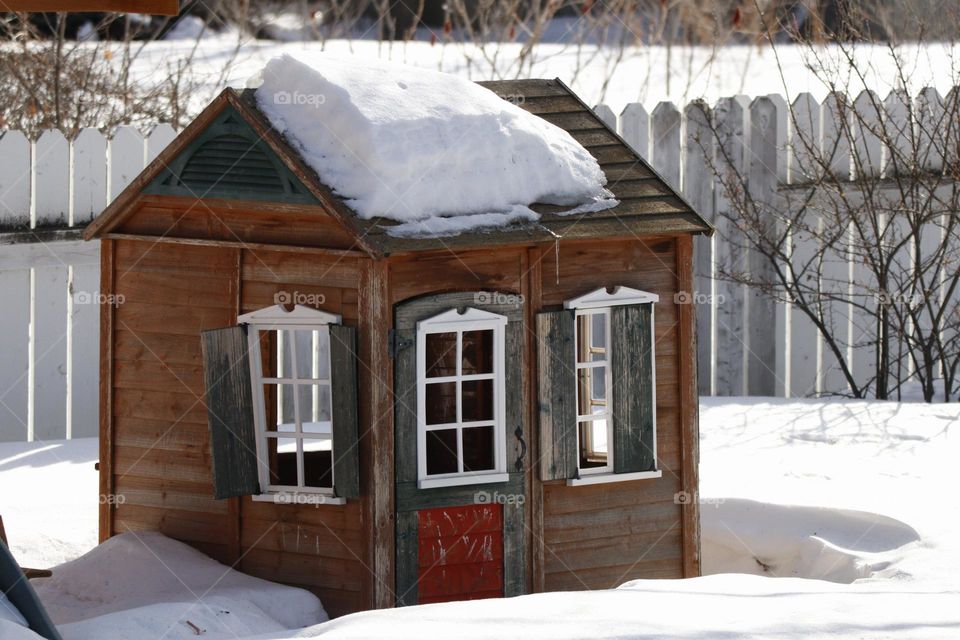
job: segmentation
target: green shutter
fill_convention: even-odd
[[[653,471],[656,467],[654,435],[655,387],[654,383],[652,327],[653,304],[614,306],[611,313],[612,378],[614,473]]]
[[[356,333],[355,328],[339,325],[330,325],[331,388],[333,434],[334,474],[334,492],[339,498],[360,498],[358,423]]]
[[[247,336],[244,327],[238,326],[206,331],[201,334],[210,438],[210,445],[213,467],[214,498],[219,499],[260,493],[257,463],[255,426]]]
[[[577,426],[575,352],[574,332],[575,328],[574,311],[540,312],[537,316],[538,360],[538,386],[541,477],[543,481],[574,478],[577,474]]]

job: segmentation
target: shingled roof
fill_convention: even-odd
[[[370,253],[382,255],[446,248],[515,244],[571,239],[678,234],[712,234],[713,228],[612,129],[605,123],[559,79],[549,80],[509,80],[478,83],[507,100],[567,131],[595,157],[607,177],[607,187],[620,203],[604,211],[571,215],[555,215],[566,208],[536,203],[530,207],[542,216],[539,221],[518,223],[502,227],[480,229],[444,237],[396,237],[389,230],[400,223],[386,218],[361,219],[340,199],[304,161],[294,147],[271,126],[267,118],[257,107],[254,90],[248,89],[238,92],[228,88],[87,228],[85,238],[97,237],[108,232],[123,216],[122,212],[149,183],[164,172],[212,120],[212,114],[232,105],[316,200],[356,235],[358,244]]]

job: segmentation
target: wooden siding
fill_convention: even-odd
[[[113,339],[103,343],[109,346],[111,377],[105,401],[110,407],[106,442],[110,450],[102,473],[104,485],[123,498],[112,510],[103,506],[104,535],[152,529],[188,543],[224,562],[231,561],[227,532],[231,531],[227,501],[214,501],[201,360],[200,331],[232,325],[235,318],[238,254],[236,250],[116,240],[112,243],[112,290],[120,302],[111,313]]]
[[[216,199],[153,195],[141,195],[127,217],[118,226],[115,232],[172,238],[200,238],[211,240],[327,248],[348,249],[356,247],[353,235],[334,219],[319,205],[298,205]]]
[[[678,370],[678,310],[673,297],[678,288],[676,238],[656,237],[634,241],[559,243],[559,262],[553,247],[544,249],[540,257],[542,302],[545,310],[556,309],[567,299],[603,286],[624,285],[656,293],[661,297],[655,311],[658,467],[663,473],[663,478],[582,486],[567,486],[563,481],[544,483],[541,566],[544,590],[612,588],[630,579],[668,577],[675,578],[684,576],[684,551],[681,506],[674,503],[674,496],[682,487],[680,404],[682,395]]]
[[[115,308],[105,308],[103,331],[112,336],[102,366],[113,372],[101,379],[113,381],[102,392],[102,401],[113,408],[105,413],[102,492],[123,495],[122,505],[106,501],[101,514],[103,535],[142,530],[159,530],[247,573],[313,590],[333,616],[371,607],[364,584],[366,544],[362,526],[362,502],[350,501],[346,506],[300,506],[255,502],[248,497],[237,500],[214,500],[204,391],[200,331],[234,325],[237,314],[275,304],[279,293],[306,297],[328,311],[341,314],[347,324],[356,324],[361,261],[355,257],[128,240],[108,240],[103,267],[105,288],[124,300]]]

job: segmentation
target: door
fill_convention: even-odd
[[[524,357],[523,308],[518,296],[491,303],[483,293],[438,294],[397,304],[391,346],[395,366],[396,584],[398,605],[518,595],[526,591],[526,489],[525,482],[527,429],[524,423],[523,391]]]

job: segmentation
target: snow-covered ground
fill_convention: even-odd
[[[703,47],[628,47],[624,50],[587,44],[544,43],[527,52],[520,43],[476,45],[472,44],[433,45],[429,42],[384,43],[367,40],[330,40],[324,43],[312,42],[281,43],[261,40],[242,40],[239,50],[236,36],[220,36],[202,40],[194,53],[194,42],[187,40],[148,43],[133,63],[131,76],[149,84],[177,71],[179,62],[192,55],[189,72],[202,88],[188,96],[190,111],[195,113],[226,85],[241,87],[271,59],[287,52],[303,60],[329,53],[390,61],[456,74],[474,80],[560,77],[590,105],[603,101],[619,113],[628,102],[642,102],[650,110],[660,101],[671,100],[680,105],[701,97],[708,101],[737,94],[759,96],[772,93],[787,94],[791,100],[800,92],[809,91],[822,100],[833,85],[855,95],[866,86],[883,96],[900,85],[901,76],[914,96],[923,86],[934,86],[944,95],[958,79],[959,46],[945,44],[905,45],[896,51],[906,71],[899,73],[890,50],[885,45],[858,45],[854,53],[863,81],[852,70],[836,47],[828,47],[812,55],[810,50],[794,45]],[[223,69],[228,60],[232,64],[225,75]]]
[[[163,538],[128,538],[56,570],[59,577],[38,587],[68,639],[130,637],[150,639],[196,637],[187,620],[205,630],[202,637],[283,639],[292,637],[393,638],[454,637],[463,638],[700,638],[726,640],[753,638],[805,638],[947,640],[960,637],[960,503],[953,494],[960,443],[960,405],[724,398],[703,400],[701,408],[701,490],[704,570],[708,573],[735,571],[696,579],[636,581],[608,591],[541,594],[506,600],[489,600],[360,613],[297,631],[287,630],[324,615],[304,592],[254,583]],[[14,548],[26,564],[46,567],[89,545],[95,538],[96,485],[91,462],[96,450],[90,442],[58,443],[44,455],[28,453],[39,445],[0,445],[0,504]],[[88,574],[107,557],[124,558],[100,583]],[[67,509],[59,493],[66,487],[80,506]],[[40,544],[15,539],[43,534]],[[273,607],[276,597],[291,604]],[[149,578],[132,582],[128,573]]]

